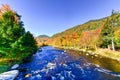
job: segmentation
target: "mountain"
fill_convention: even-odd
[[[49,36],[47,35],[39,35],[38,38],[49,38]]]
[[[43,46],[47,45],[47,43],[50,37],[47,35],[40,35],[34,39],[37,41],[38,46]]]

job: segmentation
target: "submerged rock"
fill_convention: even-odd
[[[18,70],[21,72],[25,72],[29,69],[25,68],[19,68]]]
[[[42,48],[39,48],[37,52],[41,52],[42,50]]]
[[[56,77],[52,76],[51,75],[52,79],[52,80],[56,80]]]
[[[38,78],[40,78],[43,77],[39,74],[35,76]]]
[[[65,80],[64,76],[60,76],[60,80]]]
[[[19,73],[19,71],[17,70],[13,70],[11,71],[5,72],[0,74],[0,80],[14,80],[17,76]]]

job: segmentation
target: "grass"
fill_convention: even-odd
[[[95,53],[100,55],[103,56],[107,57],[120,61],[120,52],[118,51],[114,51],[107,49],[99,49],[95,51]]]
[[[10,66],[6,65],[0,65],[0,73],[5,72],[3,71],[7,71]]]
[[[19,64],[22,63],[23,58],[28,57],[26,56],[22,56],[24,55],[17,57],[17,56],[14,58],[8,57],[0,58],[0,73],[7,71],[11,66],[15,64]]]

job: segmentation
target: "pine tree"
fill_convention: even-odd
[[[1,42],[0,40],[1,46],[11,47],[9,46],[13,43],[21,36],[25,33],[25,29],[23,28],[23,24],[21,20],[20,21],[20,16],[15,12],[13,12],[10,8],[6,8],[8,9],[2,7],[2,11],[1,9],[2,13],[1,11],[0,25],[0,30]],[[6,7],[5,4],[4,7]]]

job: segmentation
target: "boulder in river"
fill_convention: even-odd
[[[25,78],[27,78],[31,76],[33,75],[31,74],[27,74],[26,73]]]
[[[47,66],[47,68],[52,69],[54,69],[56,66],[56,64],[52,63],[48,63]]]
[[[17,76],[19,73],[19,71],[17,70],[13,70],[11,71],[5,72],[0,74],[0,80],[14,80]]]
[[[65,53],[68,51],[64,50]]]
[[[11,69],[17,69],[19,66],[19,64],[16,64],[12,66]]]

